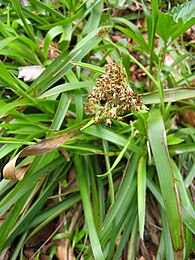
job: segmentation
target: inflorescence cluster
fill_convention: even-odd
[[[106,74],[100,76],[97,80],[97,86],[93,88],[93,91],[88,95],[87,100],[85,104],[85,108],[86,114],[96,114],[95,118],[95,122],[105,121],[105,125],[111,126],[111,119],[122,120],[121,116],[127,113],[132,110],[138,110],[142,109],[142,97],[139,93],[134,92],[127,82],[127,78],[124,72],[124,68],[118,65],[114,61],[106,66]]]

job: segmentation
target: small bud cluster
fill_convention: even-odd
[[[98,38],[107,34],[108,34],[109,30],[106,28],[102,28],[96,35],[97,39]]]
[[[124,72],[124,68],[122,68],[114,62],[106,65],[106,74],[100,76],[97,80],[97,86],[93,90],[91,94],[89,94],[87,98],[88,102],[85,103],[85,108],[86,114],[96,114],[95,118],[95,122],[105,121],[105,125],[111,126],[111,119],[122,120],[121,116],[128,112],[132,110],[140,110],[142,107],[142,99],[141,95],[133,91],[127,82],[126,75]]]

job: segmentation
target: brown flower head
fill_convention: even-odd
[[[88,100],[85,104],[85,108],[86,114],[96,114],[95,118],[95,122],[105,121],[105,124],[111,126],[111,119],[122,120],[121,116],[127,113],[132,110],[138,110],[142,109],[142,99],[141,95],[133,91],[127,82],[127,80],[124,68],[118,65],[114,61],[106,66],[106,74],[100,76],[97,80],[97,85],[89,95],[88,94],[87,100]]]

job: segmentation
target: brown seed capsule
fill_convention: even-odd
[[[105,121],[105,124],[111,126],[111,118],[118,120],[122,120],[122,117],[119,117],[119,115],[122,115],[128,112],[132,109],[136,110],[140,110],[142,106],[142,99],[141,95],[134,92],[127,82],[126,75],[124,72],[124,69],[113,61],[112,63],[106,65],[105,68],[106,74],[102,75],[96,80],[97,86],[93,90],[91,94],[87,98],[88,102],[84,105],[86,114],[91,114],[96,113],[95,122]]]

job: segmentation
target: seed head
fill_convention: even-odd
[[[116,64],[116,62],[111,62],[113,63],[107,64],[105,69],[106,73],[102,75],[96,80],[97,86],[93,88],[93,91],[88,95],[87,100],[84,106],[85,108],[86,114],[95,114],[95,122],[105,121],[105,125],[111,126],[111,119],[122,120],[121,116],[133,110],[138,111],[142,109],[142,96],[134,91],[127,82],[127,79],[124,68]]]

